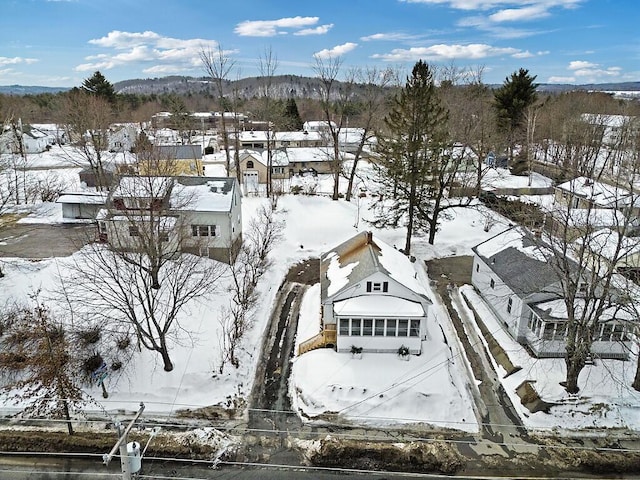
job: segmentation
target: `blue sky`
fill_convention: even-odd
[[[351,67],[395,67],[406,73],[420,58],[435,65],[482,69],[485,83],[499,83],[522,66],[536,76],[539,83],[590,83],[640,81],[640,2],[634,0],[201,0],[0,0],[0,85],[76,86],[98,69],[111,81],[179,75],[204,76],[199,54],[202,50],[222,48],[235,64],[230,79],[259,75],[258,62],[269,48],[279,63],[276,73],[314,76],[315,59],[340,58],[343,73]]]

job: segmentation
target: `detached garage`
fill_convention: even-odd
[[[66,220],[74,220],[83,219],[94,220],[99,210],[105,207],[107,193],[81,192],[83,193],[66,193],[61,195],[56,202],[62,204],[62,217]]]

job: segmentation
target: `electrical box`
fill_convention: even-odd
[[[130,473],[138,473],[141,469],[142,461],[140,449],[140,444],[137,442],[131,442],[127,444],[127,454],[129,463]]]

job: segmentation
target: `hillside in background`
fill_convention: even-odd
[[[165,93],[188,94],[200,94],[217,96],[216,88],[209,78],[205,77],[169,76],[159,78],[133,79],[114,83],[115,90],[120,93],[137,94],[161,94]],[[302,98],[319,99],[320,83],[319,78],[291,75],[280,75],[272,78],[271,95],[276,98]],[[615,92],[626,92],[631,96],[640,96],[640,81],[630,82],[574,85],[570,84],[540,84],[537,90],[545,92],[559,92],[577,90]],[[266,82],[265,77],[250,77],[232,81],[225,81],[223,87],[226,95],[236,95],[240,98],[247,99],[261,96]],[[0,86],[0,94],[17,95],[27,95],[43,93],[54,93],[70,89],[33,86],[9,85],[11,86]],[[340,88],[341,82],[336,82],[336,86]],[[358,94],[358,86],[354,91]],[[499,85],[489,85],[494,88]]]

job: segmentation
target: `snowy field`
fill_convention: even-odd
[[[100,388],[96,386],[85,389],[110,413],[123,408],[133,412],[143,400],[149,414],[175,415],[178,410],[212,405],[231,406],[236,399],[246,398],[251,390],[260,345],[277,289],[289,268],[302,260],[319,255],[361,231],[374,230],[374,236],[392,245],[404,245],[403,230],[376,231],[368,224],[370,196],[350,202],[332,201],[325,196],[284,195],[279,199],[276,216],[284,225],[282,239],[272,252],[273,265],[258,286],[260,300],[239,356],[240,368],[227,366],[220,375],[218,312],[229,300],[223,281],[214,295],[188,305],[180,319],[180,326],[192,335],[183,335],[170,351],[176,369],[164,373],[159,357],[147,351],[137,353],[130,368],[105,380],[110,397],[102,400]],[[479,429],[470,394],[475,386],[444,309],[431,293],[433,321],[421,355],[403,361],[395,355],[365,354],[360,360],[329,350],[312,351],[294,359],[290,389],[294,407],[310,417],[319,417],[328,412],[339,413],[345,420],[373,425],[421,423],[473,432]],[[523,370],[501,380],[526,425],[536,428],[580,428],[619,427],[640,430],[640,396],[629,387],[636,362],[599,362],[586,368],[581,379],[581,393],[569,397],[558,384],[565,372],[562,360],[534,360],[504,333],[486,310],[483,319],[512,359]],[[507,228],[509,222],[477,205],[473,208],[455,209],[439,230],[435,246],[428,245],[425,238],[415,238],[412,254],[419,259],[414,265],[426,288],[430,291],[423,260],[456,255],[470,255],[472,247]],[[0,280],[0,301],[27,296],[39,289],[43,295],[55,286],[57,276],[66,268],[69,258],[50,258],[35,262],[19,259],[2,259],[6,276]],[[319,331],[319,289],[318,284],[307,291],[299,322],[298,343]],[[524,380],[535,381],[537,390],[549,401],[560,404],[548,413],[529,414],[515,394],[515,388]],[[27,217],[29,222],[55,223],[61,220],[60,205],[42,204]],[[246,226],[264,199],[246,196],[243,200],[243,221]],[[325,178],[317,189],[321,192],[330,190],[330,179]],[[490,232],[484,232],[487,214],[492,218]],[[14,410],[9,397],[5,397],[5,410]],[[500,183],[510,184],[502,171]],[[465,286],[462,291],[472,297],[473,291]],[[78,172],[69,168],[70,178]]]

